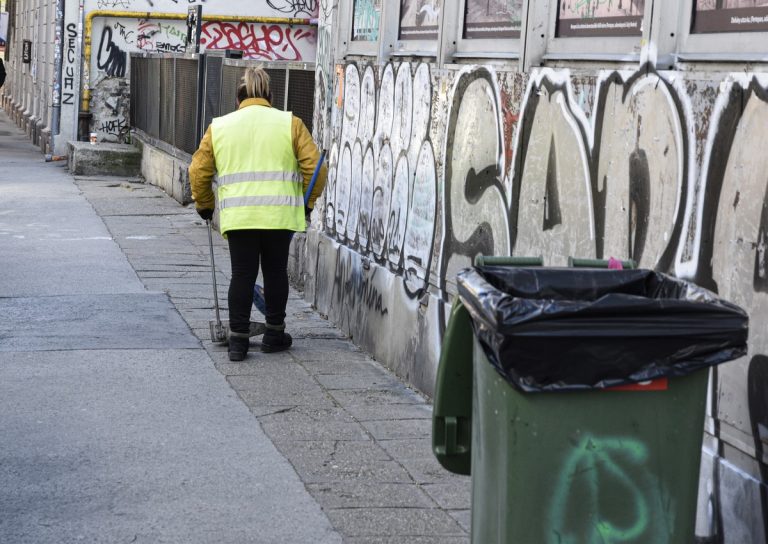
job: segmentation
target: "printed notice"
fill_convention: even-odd
[[[522,0],[466,0],[463,38],[468,39],[497,38],[520,38],[523,4]]]
[[[557,37],[594,37],[617,36],[641,36],[645,0],[560,0],[557,24]]]
[[[693,19],[692,32],[697,33],[733,32],[768,31],[768,0],[697,0]]]
[[[436,40],[438,36],[438,27],[440,14],[442,6],[442,0],[401,0],[399,36],[399,40]]]

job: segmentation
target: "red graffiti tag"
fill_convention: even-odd
[[[140,19],[138,25],[138,32],[136,44],[139,49],[146,50],[151,50],[155,49],[155,37],[161,33],[161,28],[158,23],[144,19]]]
[[[302,56],[295,42],[303,40],[311,41],[315,34],[310,31],[277,25],[260,25],[252,23],[242,23],[204,22],[202,30],[201,43],[208,49],[235,49],[243,51],[244,58],[256,58],[268,60],[278,60],[297,61],[302,60]]]

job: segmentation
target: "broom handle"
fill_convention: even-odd
[[[306,207],[310,197],[317,180],[318,175],[325,158],[326,154],[326,150],[322,150],[320,157],[314,172],[307,190],[304,196],[304,203]]]
[[[210,258],[212,274],[213,290],[216,320],[217,327],[221,325],[219,306],[217,291],[217,286],[215,268],[214,253],[212,239],[212,225],[211,220],[207,220],[208,233],[210,254]]]

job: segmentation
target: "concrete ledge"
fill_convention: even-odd
[[[141,151],[132,145],[111,143],[98,143],[94,145],[88,142],[70,141],[68,145],[68,161],[70,172],[74,175],[84,175],[88,176],[99,175],[138,177],[141,171]]]
[[[134,133],[134,139],[141,150],[141,174],[147,183],[160,187],[169,195],[183,205],[189,204],[192,200],[188,171],[191,157],[177,150],[172,150],[161,147],[161,143],[155,141],[141,133]]]

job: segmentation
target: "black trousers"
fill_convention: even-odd
[[[275,325],[283,324],[289,289],[287,273],[287,265],[290,242],[294,232],[286,230],[234,230],[227,232],[230,253],[232,274],[228,295],[230,329],[234,332],[248,333],[253,299],[253,290],[261,263],[264,285],[264,295],[266,306],[266,322]]]

